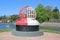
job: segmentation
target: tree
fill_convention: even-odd
[[[19,18],[18,15],[14,15],[16,14],[10,16],[10,22],[14,22]]]
[[[35,9],[36,11],[37,17],[36,18],[39,22],[43,22],[49,20],[48,14],[45,13],[45,9],[43,5],[42,4],[38,4],[37,8]]]
[[[46,13],[50,13],[52,11],[51,6],[46,6],[45,9]]]
[[[60,12],[59,14],[59,20],[60,18]]]
[[[2,20],[2,16],[0,16],[0,20]]]
[[[46,15],[47,13],[49,17],[49,21],[51,19],[53,19],[52,8],[51,6],[46,6],[45,9]]]
[[[53,8],[53,15],[54,19],[58,19],[59,17],[58,18],[59,12],[59,11],[57,7],[56,6],[54,10]]]
[[[4,16],[0,16],[0,20],[5,19],[7,19],[7,16],[5,14]]]
[[[6,15],[5,16],[4,14],[3,19],[6,19]]]

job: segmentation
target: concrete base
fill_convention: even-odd
[[[13,32],[12,30],[12,35],[24,37],[32,37],[39,36],[43,35],[43,32],[41,30],[37,31],[30,31],[30,32],[18,31],[14,30]]]

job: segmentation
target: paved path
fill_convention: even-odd
[[[0,40],[60,40],[60,34],[52,33],[44,32],[44,35],[43,36],[33,37],[22,37],[14,36],[10,33],[12,32],[4,32],[0,33]]]

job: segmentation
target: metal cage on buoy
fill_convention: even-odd
[[[22,8],[19,15],[20,18],[34,18],[35,20],[36,16],[36,13],[34,9],[28,6],[27,6],[23,8]]]

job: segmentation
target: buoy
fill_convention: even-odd
[[[12,32],[14,34],[12,35],[21,36],[39,36],[43,34],[43,32],[39,30],[39,23],[36,19],[36,11],[32,8],[29,6],[25,6],[27,7],[22,8],[19,14],[19,20],[16,21],[16,30]]]

